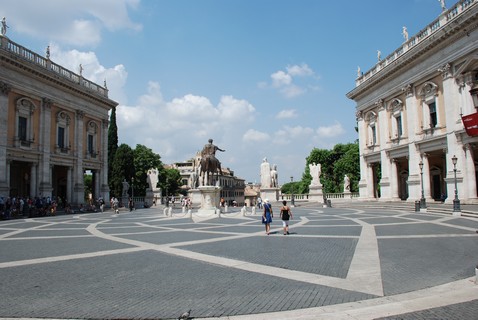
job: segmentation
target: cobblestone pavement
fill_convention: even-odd
[[[302,205],[293,209],[294,218],[291,222],[291,235],[283,235],[279,218],[274,219],[271,235],[266,235],[259,216],[248,213],[244,216],[238,209],[210,218],[173,210],[173,217],[166,217],[160,207],[115,214],[110,212],[0,221],[0,318],[101,319],[173,319],[191,308],[191,318],[238,319],[475,319],[478,312],[478,287],[475,283],[475,267],[478,262],[478,219],[433,213],[417,213],[385,208],[323,208],[316,205]]]

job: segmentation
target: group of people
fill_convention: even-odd
[[[293,219],[292,213],[289,206],[287,206],[287,201],[284,200],[280,209],[280,217],[282,221],[283,229],[283,235],[289,235],[289,220]],[[262,222],[265,226],[265,230],[267,235],[271,234],[270,233],[270,225],[272,222],[273,215],[273,211],[272,206],[268,199],[264,199],[263,209],[264,209],[262,217]]]
[[[57,208],[65,208],[69,207],[68,201],[64,201],[59,197],[5,197],[0,197],[0,219],[4,220],[7,219],[23,217],[24,215],[28,215],[30,217],[56,215]]]

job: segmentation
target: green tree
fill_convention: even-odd
[[[148,188],[147,173],[150,169],[154,168],[158,169],[158,179],[161,179],[163,169],[164,170],[162,162],[159,154],[155,154],[151,149],[143,145],[138,144],[134,150],[134,181],[132,181],[135,196],[146,196],[146,189]]]
[[[122,195],[122,183],[125,178],[131,185],[132,176],[133,178],[135,172],[134,161],[134,152],[129,146],[125,144],[121,144],[115,152],[115,156],[113,160],[111,169],[112,173],[110,179],[110,191],[112,196],[121,197]]]
[[[112,194],[116,194],[112,191],[114,190],[114,186],[111,181],[113,174],[112,170],[116,152],[118,148],[118,130],[116,120],[116,107],[113,107],[111,111],[109,124],[108,131],[108,178],[110,190]]]
[[[314,163],[321,164],[321,174],[320,178],[324,192],[330,192],[339,193],[343,192],[343,180],[346,173],[349,177],[351,182],[351,191],[358,191],[358,183],[360,178],[359,149],[358,143],[350,143],[346,144],[336,144],[332,150],[320,149],[314,148],[306,159],[306,167],[302,179],[303,187],[308,186],[312,179],[308,165]]]
[[[163,170],[161,176],[158,177],[159,181],[158,183],[159,187],[163,190],[165,196],[166,195],[177,195],[180,191],[181,181],[181,177],[180,172],[176,169],[169,168]]]

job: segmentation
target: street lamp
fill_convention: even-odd
[[[290,177],[291,181],[291,206],[295,206],[295,202],[293,186],[293,176]]]
[[[421,209],[425,209],[426,207],[426,200],[424,196],[424,191],[423,174],[423,168],[424,164],[423,164],[422,160],[420,160],[419,165],[421,177],[421,190],[420,207]]]
[[[455,196],[453,202],[453,212],[461,212],[460,204],[460,200],[458,198],[457,181],[457,177],[456,175],[457,171],[456,166],[457,162],[457,158],[455,154],[452,158],[452,162],[454,166],[454,176],[455,192]]]

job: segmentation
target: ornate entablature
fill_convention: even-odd
[[[422,87],[419,93],[419,95],[424,101],[427,97],[436,96],[438,95],[438,87],[435,83],[428,81],[430,82],[426,82]]]

